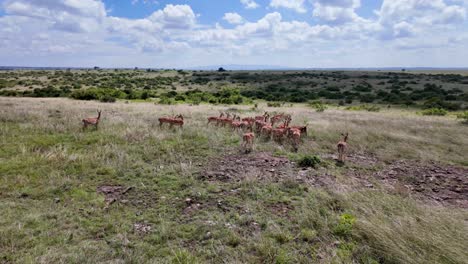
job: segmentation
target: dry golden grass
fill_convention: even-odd
[[[297,155],[312,154],[322,155],[333,154],[341,132],[350,132],[350,152],[374,156],[385,162],[402,159],[467,165],[468,140],[465,127],[451,117],[424,117],[410,111],[390,109],[375,113],[330,109],[320,113],[305,106],[269,108],[262,104],[254,111],[248,106],[176,105],[166,106],[149,103],[119,103],[110,104],[62,99],[11,98],[0,97],[0,200],[0,262],[17,263],[241,263],[461,263],[467,260],[466,244],[468,231],[466,210],[424,204],[407,197],[387,193],[381,188],[365,191],[348,188],[339,195],[328,189],[301,185],[291,180],[282,182],[260,182],[248,175],[242,182],[208,182],[197,178],[197,172],[227,151],[238,153],[241,136],[228,130],[207,125],[207,116],[218,116],[220,111],[236,111],[243,116],[252,116],[274,111],[292,114],[294,125],[308,124],[309,131]],[[104,210],[104,199],[95,189],[102,184],[117,184],[134,187],[145,205],[116,204]],[[282,145],[256,138],[256,150],[286,155],[296,155],[288,143]],[[186,122],[183,129],[159,128],[157,117],[182,113]],[[81,132],[81,118],[95,117],[97,108],[104,111],[98,131]],[[330,164],[321,169],[335,176],[339,184],[347,184],[346,169],[361,169],[354,165],[340,168]],[[202,209],[190,215],[184,213],[186,196],[202,204]],[[154,228],[149,235],[134,233],[133,223],[146,221]],[[292,208],[287,218],[271,211],[270,206],[284,203]],[[357,223],[349,225],[341,219],[349,214]]]

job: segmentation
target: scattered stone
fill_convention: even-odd
[[[125,194],[132,189],[132,187],[114,186],[112,186],[108,185],[98,186],[97,191],[99,193],[101,193],[105,195],[105,204],[106,202],[105,209],[107,209],[113,203],[117,201],[120,201]]]
[[[135,223],[133,227],[135,232],[141,234],[145,234],[149,233],[152,229],[152,228],[149,224],[145,223],[138,222],[136,223]]]
[[[201,178],[210,180],[229,181],[240,181],[246,178],[252,178],[262,180],[269,179],[276,180],[287,177],[294,168],[291,162],[287,158],[281,157],[275,157],[268,153],[262,152],[257,153],[251,153],[247,155],[235,154],[227,155],[213,162],[207,170],[201,173]]]
[[[389,165],[382,170],[374,174],[374,177],[388,184],[393,187],[399,184],[403,184],[408,187],[408,190],[415,192],[424,199],[436,201],[465,208],[468,208],[468,168],[437,164],[436,162],[422,163],[414,161],[402,160]]]

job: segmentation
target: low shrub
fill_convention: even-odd
[[[103,95],[105,96],[101,96],[99,100],[101,102],[112,103],[116,102],[116,98],[109,95]]]
[[[281,107],[282,105],[282,103],[278,102],[268,102],[267,105],[269,107]]]
[[[306,155],[306,156],[301,157],[298,162],[298,165],[301,167],[311,167],[315,168],[321,163],[321,159],[317,156]]]
[[[324,112],[328,107],[327,105],[320,101],[312,101],[308,103],[309,107],[316,109],[317,112]]]
[[[173,98],[163,97],[161,98],[160,99],[158,103],[160,104],[167,105],[174,105],[176,103],[174,99]]]
[[[338,225],[333,229],[333,233],[336,235],[345,237],[351,234],[352,229],[356,220],[356,219],[353,215],[345,213],[341,215],[340,218]]]
[[[464,124],[468,124],[468,111],[464,111],[464,112],[457,114],[457,118],[462,120],[461,122]]]
[[[440,108],[430,108],[422,111],[421,114],[427,116],[443,116],[447,115],[448,112],[444,109]]]
[[[362,111],[375,112],[379,112],[381,108],[377,106],[373,105],[366,105],[366,104],[364,105],[350,106],[344,109],[354,111]]]

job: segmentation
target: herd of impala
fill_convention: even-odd
[[[280,143],[286,138],[290,140],[296,152],[301,141],[302,136],[307,135],[307,126],[289,126],[292,119],[290,115],[282,113],[271,116],[267,111],[263,115],[259,116],[242,118],[236,114],[222,113],[218,116],[208,117],[208,124],[213,124],[222,127],[230,127],[234,131],[242,131],[242,148],[247,152],[252,151],[255,137],[255,133],[266,139],[271,139]],[[169,124],[170,127],[177,126],[182,128],[184,124],[184,117],[180,114],[173,117],[162,117],[158,119],[160,127],[164,124]],[[348,133],[342,134],[343,139],[339,141],[337,145],[338,153],[338,161],[345,162],[345,154],[347,146]],[[82,120],[83,126],[83,130],[90,126],[94,126],[97,130],[101,115],[100,109],[96,118],[86,118]]]
[[[291,143],[296,151],[301,141],[301,137],[307,133],[307,126],[289,126],[292,119],[290,115],[284,114],[277,114],[270,117],[270,113],[266,112],[260,116],[242,118],[235,114],[231,115],[230,113],[221,113],[220,116],[214,117],[208,117],[208,124],[212,123],[217,126],[230,127],[235,131],[244,131],[242,146],[246,151],[252,151],[254,139],[255,137],[255,133],[266,139],[272,139],[278,142],[282,142],[286,138],[290,139]]]

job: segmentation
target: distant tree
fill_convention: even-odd
[[[99,70],[100,68],[101,67],[95,66],[94,65],[94,70]]]
[[[221,66],[218,70],[218,72],[225,72],[226,70],[222,67]]]

